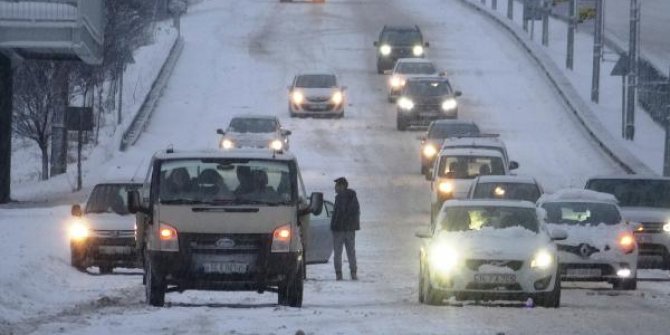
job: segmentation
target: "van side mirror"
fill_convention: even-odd
[[[310,202],[309,211],[314,215],[320,215],[323,209],[323,204],[324,202],[323,197],[323,193],[319,192],[313,192],[310,197]]]
[[[127,206],[128,210],[131,214],[135,214],[139,212],[143,212],[141,205],[139,191],[135,190],[131,190],[133,191],[128,191],[127,196]]]
[[[455,91],[454,96],[458,97],[462,96],[462,92],[460,91]]]
[[[561,229],[555,229],[550,232],[550,237],[552,241],[557,241],[566,240],[568,236],[567,232],[565,230]]]
[[[76,217],[80,217],[83,215],[81,207],[79,204],[74,204],[71,209],[71,215]]]
[[[374,47],[378,47],[379,45],[378,41],[374,41],[373,44]]]
[[[220,128],[216,130],[217,134],[221,135],[225,135],[225,133],[223,129]]]
[[[515,161],[510,161],[509,166],[509,170],[514,170],[519,168],[519,163]]]

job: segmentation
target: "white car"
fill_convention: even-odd
[[[135,232],[134,228],[136,220],[134,215],[129,212],[126,204],[127,192],[139,188],[143,184],[128,182],[108,182],[95,185],[87,200],[84,209],[78,203],[72,206],[72,217],[69,227],[69,234],[71,254],[71,265],[82,272],[91,266],[97,266],[101,274],[111,273],[115,267],[135,268],[141,266],[136,255]]]
[[[219,147],[226,150],[238,148],[249,148],[268,149],[278,151],[289,150],[289,138],[291,131],[284,129],[276,116],[264,115],[247,115],[243,116],[237,116],[232,118],[228,127],[225,131],[221,129],[217,129],[217,134],[222,135],[219,143]]]
[[[320,116],[340,118],[344,117],[344,106],[346,105],[345,86],[340,85],[335,74],[325,73],[313,73],[311,74],[300,74],[295,76],[292,82],[288,87],[289,93],[289,98],[288,109],[291,117],[302,116]]]
[[[397,60],[388,83],[389,88],[388,99],[389,102],[394,102],[399,96],[408,79],[412,78],[438,76],[443,76],[447,74],[443,72],[438,72],[432,61],[422,58],[402,58]]]
[[[606,281],[612,283],[615,289],[632,290],[636,289],[637,283],[637,266],[638,250],[631,225],[625,221],[622,217],[615,197],[609,194],[579,189],[565,189],[552,194],[541,197],[537,202],[538,206],[546,211],[546,221],[550,229],[560,228],[566,231],[569,235],[568,239],[558,244],[561,280],[587,281]]]
[[[469,199],[523,200],[535,203],[544,193],[543,189],[536,179],[532,177],[513,175],[498,176],[488,175],[480,175],[472,183],[468,195]]]
[[[509,170],[514,170],[519,168],[518,162],[510,160],[504,141],[500,139],[498,134],[481,134],[474,136],[458,136],[446,138],[442,143],[441,150],[447,149],[466,148],[473,148],[495,150],[499,151],[503,156],[505,161],[505,165],[507,165]]]
[[[417,237],[424,238],[420,253],[419,301],[431,305],[439,304],[445,299],[454,297],[458,300],[526,300],[531,297],[536,305],[547,307],[559,307],[561,291],[556,246],[552,241],[567,238],[565,231],[557,230],[549,233],[533,203],[521,201],[491,200],[452,200],[445,203],[430,231],[417,233]]]
[[[617,198],[624,218],[639,225],[634,233],[639,246],[640,262],[641,267],[659,267],[665,269],[670,269],[670,178],[653,176],[628,175],[624,176],[607,176],[591,178],[586,185],[586,189],[612,194]]]
[[[431,219],[435,219],[444,201],[454,199],[463,199],[467,198],[471,183],[474,179],[480,175],[506,175],[510,173],[505,165],[503,156],[498,150],[463,148],[461,149],[447,149],[440,151],[435,161],[431,174]]]

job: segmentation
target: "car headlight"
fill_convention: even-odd
[[[431,247],[429,260],[431,269],[436,271],[441,274],[446,274],[454,271],[457,267],[459,263],[459,256],[457,252],[453,249],[447,245],[443,243],[436,243]]]
[[[225,150],[233,149],[235,146],[234,142],[232,140],[225,138],[227,139],[222,139],[220,146],[223,149],[227,149]]]
[[[441,182],[438,187],[440,193],[448,194],[453,192],[453,184],[450,182]]]
[[[343,96],[342,92],[338,91],[334,93],[332,97],[332,102],[339,105],[343,100]]]
[[[403,97],[398,100],[398,105],[401,109],[406,110],[410,110],[414,108],[414,103],[409,99],[405,97]]]
[[[553,264],[554,260],[554,258],[552,254],[545,250],[540,250],[540,251],[536,253],[534,257],[531,261],[531,268],[548,269]]]
[[[494,190],[494,192],[495,196],[499,197],[503,197],[505,195],[506,191],[503,187],[497,186]]]
[[[455,109],[457,106],[458,105],[456,100],[452,98],[445,100],[442,105],[442,109],[445,111],[447,111]]]
[[[304,95],[299,91],[294,91],[292,94],[292,101],[296,104],[301,104],[304,100]]]
[[[283,148],[283,144],[281,140],[275,139],[270,144],[270,149],[276,151],[281,151]]]
[[[414,46],[412,51],[414,56],[419,56],[423,55],[424,51],[424,48],[422,46],[418,45],[416,46]]]
[[[70,239],[76,241],[80,241],[84,240],[90,236],[90,230],[87,224],[82,220],[76,220],[70,224],[69,229],[69,233]]]
[[[663,225],[663,230],[666,232],[670,232],[670,222],[667,223]]]
[[[432,158],[433,157],[437,154],[437,150],[434,145],[430,144],[428,144],[424,146],[422,153],[423,153],[424,157],[428,158]]]
[[[385,44],[380,47],[380,53],[385,56],[387,56],[391,53],[392,49],[391,46]]]
[[[390,84],[392,87],[397,88],[401,87],[405,85],[405,80],[400,77],[396,76],[393,76],[390,80]]]

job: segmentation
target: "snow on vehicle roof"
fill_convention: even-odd
[[[230,119],[269,119],[273,120],[277,119],[277,116],[271,115],[261,115],[263,114],[257,115],[252,115],[247,114],[243,115],[235,115]]]
[[[185,151],[175,151],[171,153],[163,151],[157,153],[154,157],[161,160],[180,159],[220,158],[231,158],[254,159],[262,159],[288,161],[294,160],[296,159],[293,154],[286,152],[276,152],[266,149],[240,148],[242,149],[222,150]]]
[[[612,179],[633,180],[663,180],[670,181],[670,177],[666,177],[654,175],[646,175],[628,174],[623,175],[602,175],[590,177],[588,180],[607,179]]]
[[[477,156],[494,157],[498,157],[503,158],[502,152],[495,150],[491,149],[475,148],[443,148],[440,152],[439,156]]]
[[[430,60],[423,58],[401,58],[396,61],[396,62],[409,63],[426,63],[431,64],[434,63]]]
[[[474,146],[493,146],[498,147],[505,148],[504,142],[497,137],[487,136],[468,136],[466,137],[454,137],[445,139],[443,143],[443,147],[454,146],[467,146],[465,145]]]
[[[590,190],[571,188],[558,190],[555,193],[543,195],[538,201],[538,203],[555,202],[601,202],[617,204],[618,202],[615,196],[607,193],[598,192]]]
[[[526,208],[535,209],[536,205],[532,202],[519,200],[502,200],[480,199],[460,199],[456,200],[449,200],[444,203],[443,207],[452,207],[475,206],[481,206],[504,207],[511,207]]]
[[[529,176],[517,175],[484,175],[477,178],[477,183],[515,183],[536,184],[535,178]]]

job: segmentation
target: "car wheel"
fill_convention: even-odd
[[[419,255],[420,259],[419,265],[420,269],[419,268],[418,285],[418,301],[423,304],[425,300],[424,293],[424,279],[422,262],[421,255]]]
[[[405,131],[407,128],[407,121],[402,118],[403,117],[398,116],[397,119],[397,130],[401,131]]]
[[[146,256],[145,261],[145,278],[146,282],[145,289],[146,301],[149,305],[153,306],[160,307],[164,306],[165,298],[166,291],[167,287],[164,276],[154,267],[150,258]]]
[[[424,303],[433,306],[442,305],[442,295],[433,288],[430,279],[430,273],[427,271],[425,271],[423,277],[423,295]]]
[[[557,271],[556,278],[554,288],[551,292],[543,294],[540,299],[537,305],[540,305],[547,308],[558,308],[560,305],[561,287],[560,280],[560,276]]]
[[[113,271],[113,266],[109,265],[103,265],[99,266],[99,273],[102,274],[111,274]]]
[[[85,256],[84,254],[73,247],[71,247],[71,265],[76,269],[80,271],[85,272],[86,271],[86,267],[84,264],[85,260]]]
[[[426,174],[427,176],[428,170],[427,166],[426,166],[422,164],[420,170],[421,172],[420,173],[425,176]]]
[[[380,74],[384,74],[384,68],[383,68],[381,63],[380,63],[378,59],[377,64],[377,73]]]
[[[279,286],[278,291],[278,304],[283,306],[298,307],[302,307],[303,294],[304,282],[304,268],[302,264],[298,266],[299,268],[298,272],[290,276],[285,283]]]
[[[636,278],[627,279],[623,279],[615,280],[613,284],[613,289],[618,290],[636,290],[637,288],[637,278],[635,277]]]

